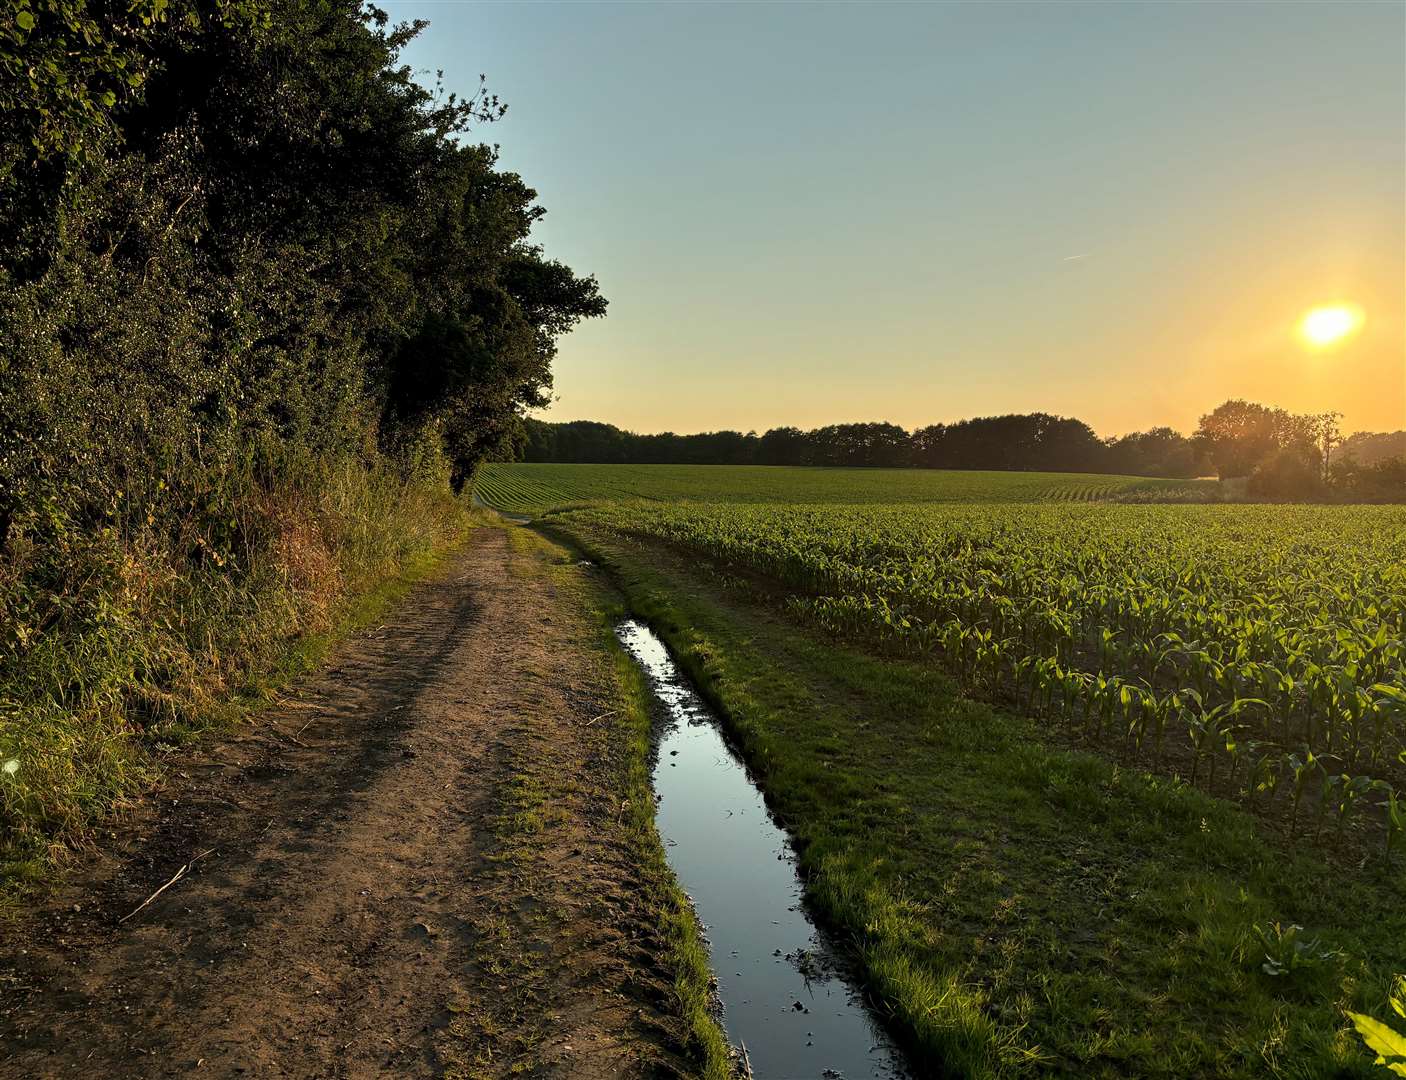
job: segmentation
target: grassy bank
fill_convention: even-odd
[[[158,780],[163,759],[200,732],[236,719],[287,678],[314,665],[336,639],[374,618],[445,551],[464,539],[472,521],[466,503],[439,486],[406,484],[391,473],[350,463],[307,470],[273,488],[245,484],[218,517],[205,508],[182,517],[81,527],[75,523],[13,536],[0,572],[0,611],[6,631],[0,662],[0,797],[0,879],[8,893],[43,879],[88,833],[92,825]]]
[[[666,942],[666,954],[659,959],[672,978],[674,1009],[683,1024],[684,1050],[705,1080],[726,1080],[733,1075],[733,1052],[716,1018],[710,959],[694,910],[669,868],[654,819],[654,800],[650,773],[653,720],[650,695],[641,672],[615,638],[614,626],[626,613],[624,597],[596,576],[581,574],[575,554],[527,529],[513,528],[510,535],[515,544],[532,547],[537,558],[545,562],[558,592],[572,595],[593,620],[594,640],[586,642],[609,668],[609,679],[615,688],[616,712],[608,717],[615,743],[613,748],[622,832],[642,884],[641,899]]]
[[[748,591],[659,550],[605,535],[577,533],[574,539],[611,571],[634,612],[652,622],[729,723],[774,809],[797,839],[810,903],[856,945],[869,981],[924,1071],[961,1076],[1364,1077],[1376,1072],[1342,1012],[1346,1007],[1384,1016],[1391,973],[1406,966],[1400,869],[1343,873],[1312,850],[1299,850],[1223,800],[1052,744],[1033,721],[964,698],[940,670],[841,648],[798,630]],[[1304,926],[1299,942],[1318,942],[1303,952],[1276,936],[1275,924]],[[1293,970],[1268,974],[1270,960]]]

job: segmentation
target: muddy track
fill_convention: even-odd
[[[345,644],[326,671],[291,688],[280,705],[174,766],[167,786],[113,827],[109,840],[34,917],[0,928],[0,1076],[166,1077],[187,1075],[324,1077],[521,1075],[587,1077],[672,1075],[681,1068],[667,974],[656,966],[663,947],[639,892],[631,849],[618,824],[621,750],[609,719],[614,688],[580,589],[561,588],[563,568],[549,566],[543,545],[516,543],[505,529],[483,527],[441,573],[416,588],[384,625]],[[189,864],[189,869],[143,909],[138,905]]]

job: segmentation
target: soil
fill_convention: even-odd
[[[158,1077],[200,1075],[321,1077],[528,1076],[583,1078],[688,1074],[661,940],[620,814],[626,735],[611,724],[617,690],[587,596],[561,552],[502,528],[484,527],[439,573],[415,588],[385,624],[344,644],[328,669],[293,686],[279,704],[171,766],[165,786],[111,828],[107,841],[21,922],[0,927],[0,1076]]]

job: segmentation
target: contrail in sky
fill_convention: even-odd
[[[1091,257],[1093,253],[1085,253],[1065,257],[1062,261],[1073,261]]]

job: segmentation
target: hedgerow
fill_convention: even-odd
[[[512,447],[524,408],[545,403],[556,337],[605,308],[594,282],[547,258],[529,235],[542,213],[533,191],[474,136],[504,110],[484,89],[465,100],[418,83],[399,55],[423,25],[397,26],[354,0],[122,0],[18,0],[0,25],[0,461],[0,761],[0,827],[16,859],[66,839],[135,784],[158,732],[191,722],[296,637],[329,623],[345,599],[461,532],[465,509],[454,499],[482,460]]]

